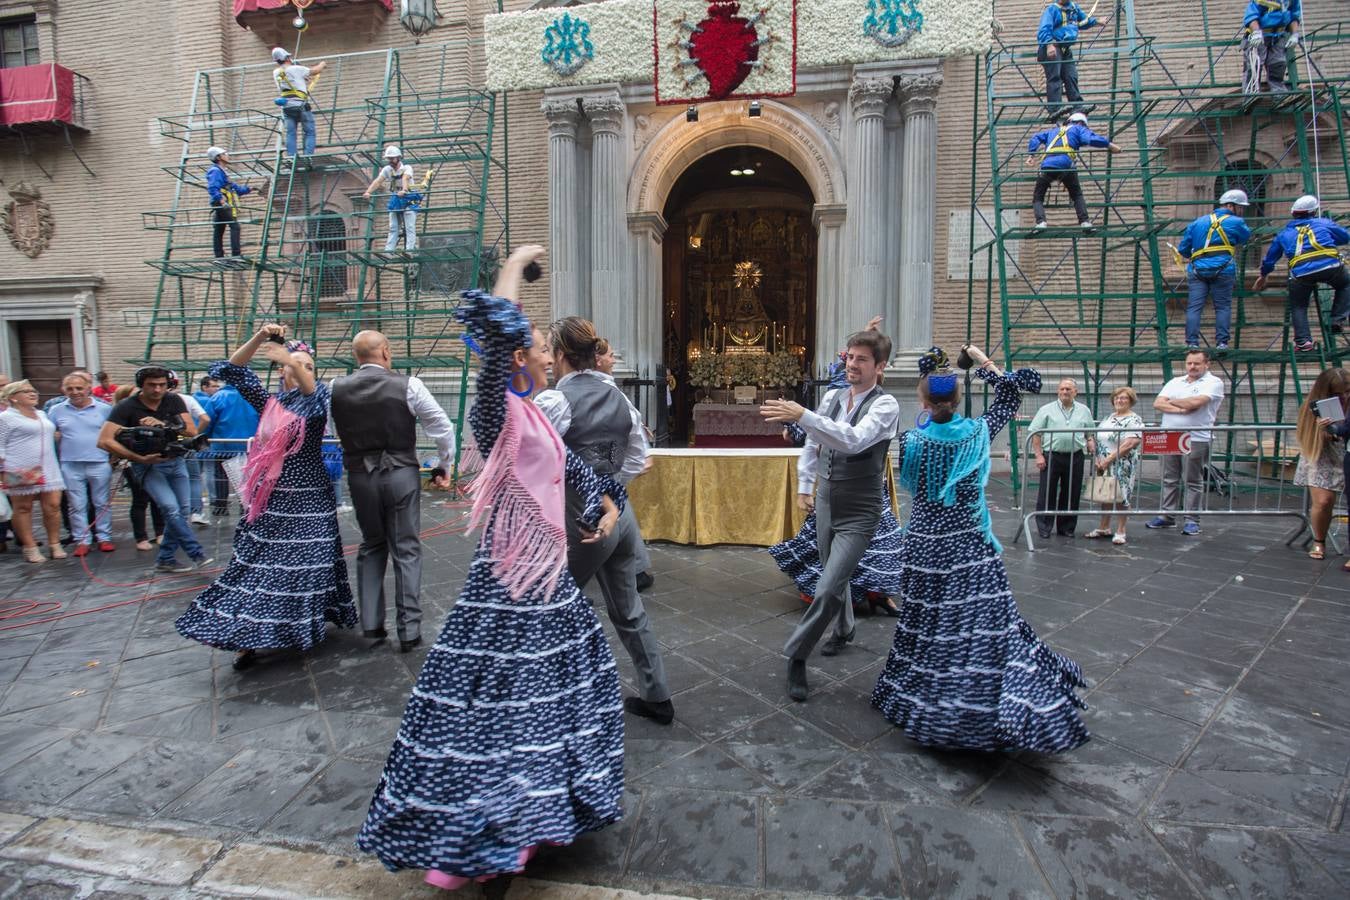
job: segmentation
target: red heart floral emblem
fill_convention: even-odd
[[[749,20],[739,15],[739,2],[715,2],[709,4],[707,17],[697,24],[689,40],[690,57],[707,79],[709,84],[708,96],[713,99],[723,99],[732,93],[751,72],[751,64],[757,60],[759,51],[757,32]]]

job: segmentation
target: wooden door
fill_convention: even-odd
[[[62,378],[76,367],[72,328],[69,320],[21,320],[13,323],[18,337],[19,351],[19,375],[10,377],[28,379],[39,392],[41,402],[60,394]]]

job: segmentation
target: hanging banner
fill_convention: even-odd
[[[654,85],[657,104],[682,103],[741,98],[787,96],[796,92],[796,0],[769,0],[765,2],[708,2],[704,0],[656,0],[654,19]]]

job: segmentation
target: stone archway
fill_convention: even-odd
[[[662,245],[666,224],[661,212],[679,176],[702,157],[724,148],[741,146],[756,147],[776,153],[792,164],[804,176],[816,200],[812,220],[818,231],[816,297],[837,297],[842,288],[847,261],[841,245],[847,200],[845,167],[834,140],[810,115],[783,103],[762,100],[762,116],[748,118],[744,104],[730,103],[702,106],[698,123],[686,122],[682,116],[669,121],[654,134],[636,158],[629,178],[627,196],[628,227],[632,243],[632,296],[655,299],[637,305],[635,331],[638,365],[652,366],[661,360],[662,320]],[[834,347],[839,329],[832,315],[818,314],[817,346]]]

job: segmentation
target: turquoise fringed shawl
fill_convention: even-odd
[[[956,414],[951,421],[943,424],[931,423],[927,428],[909,430],[905,436],[904,455],[900,475],[900,484],[917,496],[922,473],[926,498],[949,507],[956,505],[956,485],[974,473],[979,491],[976,517],[987,542],[999,553],[1003,549],[992,532],[992,522],[984,491],[990,475],[990,435],[987,422],[982,418],[969,419]]]

